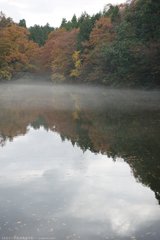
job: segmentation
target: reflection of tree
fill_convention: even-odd
[[[130,101],[130,93],[128,97],[120,92],[120,97],[116,99],[118,92],[115,94],[106,91],[104,95],[101,90],[93,94],[89,91],[87,94],[71,93],[63,90],[54,92],[52,88],[45,93],[45,90],[29,90],[26,96],[20,97],[17,93],[16,100],[14,99],[15,93],[6,88],[6,93],[3,89],[3,97],[0,102],[0,143],[3,147],[7,141],[12,141],[16,136],[26,134],[28,130],[28,125],[38,130],[42,125],[45,130],[49,130],[60,134],[62,141],[66,139],[71,141],[72,145],[76,145],[84,151],[88,150],[94,153],[106,154],[108,157],[112,157],[116,161],[117,157],[121,157],[130,165],[133,176],[140,182],[154,191],[156,198],[160,204],[160,170],[159,155],[160,141],[159,124],[159,108],[157,102],[154,104],[151,100],[146,103],[146,99],[143,97],[142,101],[136,101],[137,95],[134,100]]]
[[[98,150],[94,149],[93,144],[90,138],[89,137],[89,130],[87,129],[82,128],[83,120],[81,117],[80,119],[76,119],[76,132],[78,136],[78,139],[76,143],[77,143],[77,147],[78,145],[83,151],[84,153],[87,149],[89,150],[96,153],[97,151]]]
[[[45,120],[44,116],[40,115],[39,115],[37,120],[33,121],[31,124],[31,126],[35,129],[39,129],[42,125],[47,132],[48,130],[48,125],[46,121]]]
[[[116,114],[110,121],[110,125],[108,124],[112,133],[113,138],[113,142],[110,146],[108,153],[116,160],[116,156],[120,155],[130,166],[133,174],[137,181],[142,183],[142,184],[151,188],[155,193],[156,197],[160,204],[160,164],[159,159],[160,139],[160,135],[157,131],[158,127],[159,112],[154,110],[149,112],[144,111],[128,114],[130,113],[124,113]]]
[[[4,135],[0,133],[0,144],[2,147],[5,146],[5,145],[8,140],[11,141],[13,140],[11,136],[4,136]]]

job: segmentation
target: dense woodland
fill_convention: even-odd
[[[20,76],[28,72],[39,74],[46,74],[55,82],[93,83],[111,86],[154,88],[160,86],[160,4],[159,0],[135,0],[128,1],[124,4],[114,6],[110,4],[106,5],[103,11],[90,16],[85,12],[78,18],[74,14],[70,22],[63,18],[60,28],[50,27],[48,23],[44,26],[35,25],[27,29],[25,19],[20,20],[18,24],[14,23],[11,18],[6,18],[3,12],[0,13],[0,79],[2,80]]]

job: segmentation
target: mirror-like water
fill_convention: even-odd
[[[124,90],[117,90],[98,87],[65,85],[57,86],[50,83],[25,84],[16,84],[18,81],[13,84],[0,84],[0,163],[1,167],[0,176],[0,236],[4,239],[43,239],[83,239],[87,240],[106,239],[160,239],[160,154],[160,134],[159,130],[160,118],[160,97],[159,92],[152,92]]]

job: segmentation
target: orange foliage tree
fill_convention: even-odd
[[[62,29],[59,29],[50,33],[48,37],[48,41],[47,39],[46,43],[44,47],[41,47],[41,60],[42,68],[44,72],[51,73],[52,69],[52,61],[54,60],[54,56],[53,56],[52,52],[55,46],[57,39],[65,32],[66,32],[65,28],[60,28]]]
[[[97,45],[104,42],[109,44],[110,43],[114,40],[114,34],[112,32],[112,27],[111,20],[108,16],[108,18],[104,17],[101,17],[100,19],[96,21],[93,29],[91,33],[90,34],[90,46],[93,48]]]
[[[13,23],[13,20],[10,18],[6,18],[4,13],[1,11],[0,14],[0,30],[1,30],[5,27],[7,27]]]
[[[5,78],[9,79],[13,76],[16,76],[21,73],[28,72],[38,72],[39,47],[37,44],[32,41],[28,41],[29,32],[26,28],[18,26],[19,25],[13,24],[13,22],[9,19],[5,19],[5,17],[1,12],[0,17],[0,56],[0,79]]]
[[[9,27],[5,28],[4,29],[1,33],[1,35],[3,39],[6,43],[8,47],[9,51],[5,51],[6,58],[8,65],[13,73],[24,72],[29,69],[34,69],[37,68],[30,63],[36,62],[32,60],[36,58],[37,58],[38,49],[38,45],[32,41],[28,41],[28,35],[30,34],[28,30],[26,28],[18,26],[18,25],[13,24]],[[31,60],[28,60],[30,56]]]
[[[1,33],[5,27],[7,27],[14,22],[12,20],[11,18],[6,18],[4,13],[3,15],[3,12],[0,12],[0,79],[5,78],[10,79],[11,77],[11,73],[10,75],[8,64],[7,66],[6,53],[7,52],[9,51],[9,46],[7,42],[5,41],[4,40],[1,34]]]
[[[61,80],[64,79],[63,75],[69,75],[71,71],[74,67],[74,63],[72,55],[73,55],[76,48],[77,37],[79,30],[77,29],[71,29],[69,33],[63,28],[55,31],[51,33],[50,34],[46,43],[46,44],[42,49],[42,63],[44,71],[52,72],[52,80],[54,81],[59,75]]]

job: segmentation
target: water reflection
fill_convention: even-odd
[[[132,239],[159,239],[160,210],[158,205],[160,201],[160,169],[159,158],[160,136],[159,130],[160,104],[159,92],[144,92],[138,91],[105,89],[94,87],[45,85],[35,86],[8,84],[0,87],[0,136],[2,149],[0,149],[1,163],[0,185],[1,193],[0,206],[1,210],[0,231],[2,237],[11,237],[15,236],[28,237],[52,237],[56,239]]]

